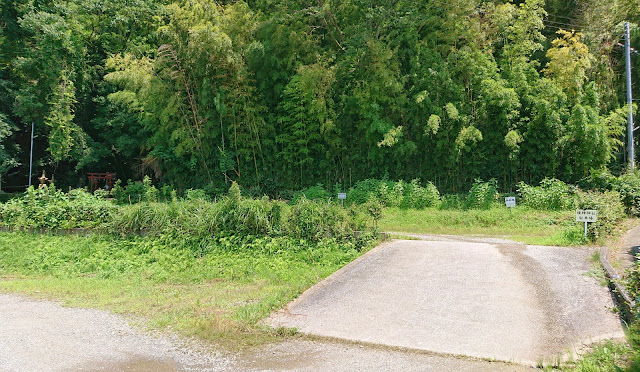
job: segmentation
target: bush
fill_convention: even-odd
[[[347,197],[347,203],[365,204],[372,200],[375,200],[384,206],[391,207],[399,207],[405,209],[413,208],[420,209],[437,205],[440,199],[440,195],[436,187],[433,183],[429,182],[424,187],[420,185],[419,180],[415,179],[408,183],[401,181],[396,182],[367,179],[363,181],[358,182],[355,187],[349,190]]]
[[[467,195],[466,202],[466,208],[471,209],[489,209],[491,205],[497,202],[498,195],[497,188],[497,182],[494,178],[484,183],[481,179],[476,179]]]
[[[576,205],[578,209],[593,209],[598,211],[598,217],[596,222],[589,224],[589,233],[592,238],[596,238],[611,233],[619,220],[625,217],[625,210],[619,193],[615,191],[597,192],[599,191],[587,191],[589,192],[578,191],[576,194]]]
[[[202,189],[189,189],[185,191],[184,196],[184,200],[191,201],[209,201],[210,199],[209,195]]]
[[[363,204],[369,200],[372,195],[376,197],[376,198],[380,198],[379,192],[382,181],[375,180],[371,179],[367,179],[362,181],[357,182],[355,186],[348,191],[346,199],[348,203]]]
[[[291,207],[287,215],[286,203],[279,201],[272,201],[265,197],[259,199],[245,198],[241,196],[239,187],[233,183],[227,196],[220,197],[216,203],[195,198],[166,203],[142,203],[120,207],[120,213],[114,216],[109,229],[115,233],[145,232],[155,234],[178,234],[196,237],[229,236],[233,235],[246,236],[275,236],[288,235],[293,237],[316,241],[329,237],[343,240],[351,239],[353,230],[366,230],[365,219],[360,211],[351,209],[347,210],[334,203],[310,201],[303,196]]]
[[[440,195],[438,190],[434,184],[429,181],[424,188],[421,186],[419,180],[415,179],[405,187],[405,189],[403,201],[400,207],[409,208],[422,209],[434,206],[440,201]]]
[[[290,214],[287,220],[286,231],[291,236],[316,241],[329,237],[345,240],[352,238],[352,232],[355,230],[365,229],[359,218],[360,211],[353,207],[347,211],[338,204],[330,202],[318,202],[306,199],[302,197],[292,206]]]
[[[302,198],[309,200],[327,200],[331,197],[330,193],[326,190],[322,184],[317,184],[317,185],[303,189],[294,193],[293,196],[292,202],[296,202]]]
[[[534,209],[543,210],[568,210],[575,207],[575,200],[574,195],[577,190],[576,186],[570,186],[556,179],[544,179],[539,186],[530,186],[521,181],[517,187],[517,191],[520,196],[520,203]]]
[[[635,216],[640,216],[640,173],[636,172],[631,172],[624,174],[617,178],[610,179],[610,188],[620,193],[627,213],[631,214]]]
[[[73,190],[67,195],[53,185],[36,189],[30,186],[22,197],[14,199],[0,206],[0,222],[6,226],[26,228],[66,228],[93,227],[101,225],[109,221],[114,213],[116,208],[112,203],[98,196],[92,195],[81,189]]]
[[[439,205],[439,209],[444,210],[452,210],[465,209],[466,201],[467,198],[466,195],[450,194],[442,195],[440,204]]]
[[[129,180],[124,188],[121,184],[121,180],[116,181],[112,190],[111,194],[115,199],[118,204],[133,204],[145,201],[145,202],[168,201],[172,200],[176,198],[175,190],[167,185],[164,186],[159,190],[153,185],[151,179],[147,176],[145,176],[142,182]]]

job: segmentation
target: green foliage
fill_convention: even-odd
[[[48,149],[40,164],[62,185],[77,185],[79,174],[99,168],[117,173],[124,181],[145,174],[180,191],[201,187],[211,198],[224,193],[232,181],[238,182],[247,196],[294,197],[284,190],[305,190],[307,199],[323,198],[316,184],[357,186],[366,179],[429,180],[442,192],[459,193],[472,187],[476,179],[496,179],[499,190],[511,190],[519,180],[533,185],[549,177],[575,184],[596,169],[609,169],[616,175],[626,168],[621,153],[626,110],[620,101],[621,71],[611,35],[619,35],[621,20],[639,23],[636,1],[612,0],[610,8],[591,0],[571,8],[556,0],[420,2],[409,1],[364,3],[354,0],[318,2],[236,2],[140,0],[70,0],[28,1],[4,0],[0,16],[0,165],[0,175],[26,173],[25,156],[18,161],[15,153],[27,154],[25,131],[33,121],[36,125],[36,149]],[[405,195],[412,186],[387,183],[388,191],[374,191],[383,204],[420,208],[437,203],[436,197]],[[173,198],[169,193],[133,185],[116,199],[124,204]],[[574,19],[576,25],[600,24],[598,29],[584,28],[583,33],[556,29],[563,17]],[[369,192],[353,192],[355,203],[366,203]],[[636,43],[640,34],[635,28],[631,37]]]
[[[353,231],[363,231],[367,230],[359,211],[355,209],[346,210],[339,205],[331,202],[315,202],[302,197],[292,206],[288,217],[286,223],[283,227],[288,234],[295,237],[317,241],[330,236],[341,239],[347,240],[353,237]]]
[[[381,203],[376,199],[370,199],[364,206],[370,217],[373,219],[375,228],[377,230],[378,221],[383,217],[383,207]]]
[[[589,233],[593,239],[601,236],[605,236],[612,232],[619,220],[625,217],[625,210],[619,193],[615,191],[608,191],[604,192],[592,191],[584,192],[580,191],[575,194],[576,204],[576,208],[581,209],[592,209],[598,211],[598,217],[596,222],[589,224]]]
[[[558,180],[546,179],[541,182],[540,186],[532,186],[521,183],[517,186],[520,197],[520,203],[531,208],[542,210],[594,209],[598,211],[598,221],[589,225],[589,234],[592,239],[609,234],[614,228],[617,222],[625,217],[625,206],[623,202],[624,198],[618,191],[581,191],[577,187],[568,185]]]
[[[517,189],[520,197],[520,203],[534,209],[545,210],[566,210],[574,208],[575,204],[575,200],[574,195],[576,191],[575,187],[570,186],[556,179],[544,179],[539,186],[531,186],[524,183],[520,182]]]
[[[303,189],[294,193],[293,197],[292,202],[296,202],[302,198],[309,200],[328,200],[331,196],[327,190],[326,190],[322,184],[317,184],[317,185]]]
[[[18,159],[16,157],[16,153],[18,149],[16,145],[10,145],[12,135],[16,128],[10,124],[6,116],[0,111],[0,191],[2,188],[2,177],[6,175],[10,171],[19,165]]]
[[[123,187],[120,180],[116,181],[111,192],[117,204],[132,204],[142,202],[170,201],[176,199],[176,193],[171,186],[167,185],[163,186],[159,191],[152,183],[150,177],[145,176],[142,182],[134,182],[131,180],[127,180],[127,185]],[[184,193],[188,194],[189,190]]]
[[[466,207],[468,208],[489,209],[497,200],[498,196],[497,185],[497,181],[494,179],[484,182],[478,178],[474,183],[468,193],[466,201]]]
[[[37,189],[30,187],[22,197],[13,199],[4,204],[0,204],[0,222],[3,226],[25,228],[45,228],[58,229],[96,227],[110,221],[117,208],[110,202],[81,190],[72,190],[68,195],[52,186]]]
[[[417,179],[412,180],[409,184],[402,181],[396,182],[369,179],[356,183],[355,187],[350,189],[347,195],[347,203],[364,204],[371,200],[375,200],[388,207],[396,207],[422,209],[436,205],[440,199],[440,193],[433,183],[429,182],[423,187]]]
[[[112,218],[108,229],[115,233],[125,234],[139,232],[156,235],[165,234],[182,234],[194,237],[229,236],[287,236],[314,241],[330,238],[346,241],[353,240],[353,230],[365,231],[368,229],[360,211],[354,210],[348,211],[338,205],[321,201],[317,202],[308,200],[302,197],[291,207],[287,207],[282,201],[271,201],[266,197],[259,199],[245,198],[231,192],[229,196],[220,197],[215,203],[192,195],[196,192],[190,192],[184,200],[165,203],[144,202],[119,208],[119,213]]]

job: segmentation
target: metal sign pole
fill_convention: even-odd
[[[628,163],[631,170],[634,170],[635,166],[634,144],[633,135],[633,114],[632,101],[633,103],[632,94],[631,64],[630,49],[630,38],[629,23],[625,22],[625,56],[627,92],[628,118]]]
[[[584,224],[584,236],[587,237],[587,226],[588,222],[585,221]]]
[[[28,186],[30,187],[32,184],[32,171],[33,155],[33,151],[34,131],[34,122],[32,122],[31,141],[30,153],[29,170],[29,175]]]

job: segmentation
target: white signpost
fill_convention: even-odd
[[[597,214],[598,214],[597,210],[576,210],[576,221],[579,222],[584,222],[584,233],[586,238],[587,232],[587,226],[589,222],[593,223],[597,221]]]
[[[346,198],[346,193],[338,193],[338,199],[341,200],[341,205],[343,206],[344,201]]]
[[[512,208],[516,206],[516,198],[514,197],[505,197],[505,201],[506,207]]]

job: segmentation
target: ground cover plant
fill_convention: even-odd
[[[431,234],[484,236],[500,237],[530,244],[567,246],[586,244],[590,242],[583,236],[583,227],[575,222],[575,211],[539,211],[524,207],[518,207],[511,209],[496,204],[492,208],[475,210],[450,210],[428,209],[417,211],[409,211],[396,208],[387,208],[380,222],[379,227],[383,231]]]
[[[477,179],[466,193],[441,195],[435,185],[427,183],[423,186],[417,179],[410,182],[396,181],[385,181],[369,179],[357,183],[347,191],[346,205],[362,205],[369,208],[376,204],[385,207],[380,215],[379,226],[381,230],[402,233],[413,233],[498,236],[532,244],[569,246],[586,244],[602,240],[610,235],[618,223],[631,213],[624,200],[632,199],[613,188],[597,188],[587,191],[555,179],[545,179],[537,186],[519,183],[515,193],[500,194],[496,181]],[[316,200],[336,201],[337,192],[343,189],[337,184],[332,194],[321,185],[317,185],[312,188],[301,190],[298,194],[305,196],[308,194]],[[583,233],[583,225],[575,222],[575,209],[595,209],[599,211],[598,221],[589,225],[587,238]],[[514,208],[507,208],[504,203],[504,196],[516,196],[518,205]],[[627,179],[631,176],[625,175],[619,179]]]
[[[375,242],[368,238],[364,244],[327,239],[317,242],[288,237],[232,236],[206,239],[192,238],[182,234],[170,234],[153,237],[117,237],[105,235],[77,236],[37,235],[27,233],[0,233],[0,291],[20,292],[39,297],[63,299],[66,304],[106,309],[122,314],[144,317],[152,327],[168,328],[181,333],[213,341],[232,348],[272,339],[276,334],[259,326],[257,322],[295,297],[303,291],[362,254]]]
[[[274,333],[260,327],[256,322],[374,246],[378,238],[373,229],[373,217],[368,215],[365,208],[343,208],[334,203],[317,202],[301,198],[291,205],[265,198],[256,199],[242,197],[238,184],[233,184],[226,195],[219,195],[213,202],[207,195],[196,190],[185,194],[184,198],[161,202],[149,197],[122,206],[80,190],[64,193],[54,187],[30,188],[22,197],[0,205],[0,220],[4,226],[18,228],[49,228],[49,235],[18,232],[0,233],[0,289],[65,299],[69,304],[103,308],[121,313],[141,316],[149,320],[151,326],[164,327],[234,347],[274,337]],[[90,236],[56,235],[57,229],[90,227]],[[135,191],[147,191],[155,189],[151,184],[134,185]]]
[[[97,194],[91,194],[81,189],[72,191],[68,193],[63,192],[53,186],[36,189],[31,186],[20,198],[14,198],[4,203],[0,203],[0,225],[25,228],[86,228],[97,227],[109,222],[115,213],[117,207]]]
[[[415,233],[498,236],[533,244],[562,245],[581,245],[606,236],[625,213],[622,193],[608,189],[584,191],[556,180],[546,180],[538,186],[521,184],[516,194],[519,206],[507,209],[495,181],[476,180],[466,194],[442,195],[432,183],[366,180],[348,190],[345,206],[339,204],[335,194],[339,187],[330,192],[320,185],[298,192],[288,201],[241,196],[241,187],[235,184],[224,194],[200,190],[188,190],[180,195],[168,186],[158,188],[146,181],[115,188],[114,194],[127,196],[112,201],[78,190],[67,194],[53,187],[30,189],[21,197],[0,205],[0,223],[6,227],[91,228],[96,234],[89,236],[34,235],[20,232],[0,234],[0,289],[65,299],[70,304],[103,308],[148,319],[151,326],[164,327],[236,347],[272,339],[278,334],[260,327],[258,321],[271,311],[282,306],[304,290],[360,255],[376,243],[375,230]],[[583,238],[582,225],[575,223],[574,208],[594,208],[600,210],[601,225],[592,224],[588,239]]]

